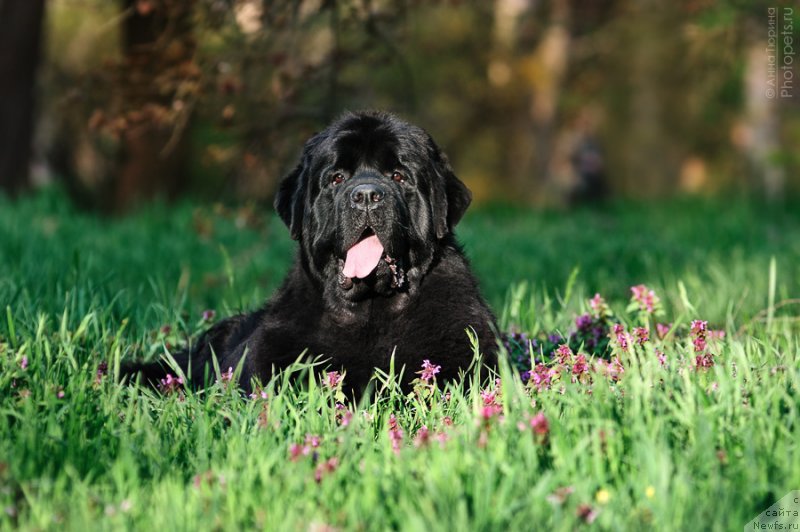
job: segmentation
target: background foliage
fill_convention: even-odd
[[[794,146],[800,144],[798,96],[768,99],[769,77],[769,7],[779,10],[777,27],[797,43],[796,17],[790,2],[635,1],[524,0],[458,1],[305,0],[300,2],[266,2],[259,0],[128,0],[121,2],[52,0],[45,18],[46,51],[42,63],[34,179],[65,179],[72,194],[86,204],[109,209],[127,209],[141,198],[185,195],[270,199],[277,180],[292,164],[304,140],[344,109],[375,107],[393,110],[426,127],[445,149],[479,200],[500,199],[549,204],[598,200],[608,193],[637,197],[662,197],[686,193],[752,195],[778,200],[797,190],[799,164]]]

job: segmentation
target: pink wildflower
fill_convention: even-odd
[[[319,483],[321,482],[324,476],[333,472],[338,468],[339,464],[339,459],[335,457],[332,457],[327,460],[318,464],[315,469],[314,477],[316,482]]]
[[[484,405],[481,409],[480,416],[483,422],[488,422],[494,417],[502,412],[502,406],[494,404],[489,405]]]
[[[498,401],[498,392],[495,390],[487,390],[485,389],[480,391],[484,406],[499,406]]]
[[[596,293],[589,303],[594,315],[597,317],[603,317],[609,315],[609,309],[605,300],[601,297],[599,293]]]
[[[672,324],[665,324],[657,323],[656,327],[658,338],[663,340],[669,332],[671,330]]]
[[[608,377],[612,382],[618,382],[625,370],[620,359],[617,357],[608,362],[599,361],[601,373]]]
[[[249,398],[254,400],[259,398],[267,400],[266,399],[268,398],[268,394],[264,389],[260,389],[254,391],[249,394]]]
[[[422,369],[416,373],[420,375],[420,380],[426,383],[433,379],[435,379],[435,375],[439,373],[441,369],[441,366],[432,364],[430,360],[424,359],[422,365]]]
[[[576,357],[572,369],[572,374],[576,376],[580,376],[588,371],[588,365],[586,361],[586,355],[581,354]]]
[[[294,462],[298,460],[302,456],[306,454],[302,446],[296,443],[292,443],[289,447],[290,461]]]
[[[705,370],[715,365],[711,354],[706,351],[707,347],[706,337],[708,330],[708,325],[706,321],[700,320],[694,320],[691,324],[691,333],[693,337],[693,347],[696,354],[695,361],[695,370]]]
[[[321,437],[317,435],[306,434],[305,441],[305,445],[310,448],[318,448],[321,443]]]
[[[628,341],[626,335],[618,335],[617,338],[618,343],[620,347],[623,351],[627,351],[628,349]]]
[[[549,422],[543,412],[538,412],[530,421],[530,426],[536,436],[545,437],[549,434],[550,429]]]
[[[540,391],[544,389],[549,389],[551,385],[552,374],[549,368],[543,364],[537,364],[532,371],[528,382],[533,384],[537,391]]]
[[[697,336],[704,336],[708,329],[708,325],[707,321],[701,320],[694,320],[691,324],[691,331],[692,335]]]
[[[574,355],[570,347],[566,344],[562,344],[558,346],[555,352],[557,356],[558,363],[563,364],[568,364]]]
[[[215,317],[216,316],[216,312],[212,309],[208,309],[203,312],[202,317],[202,321],[207,322],[212,321]]]
[[[720,340],[725,338],[727,333],[723,330],[710,330],[708,333],[708,337],[712,339],[718,339]]]
[[[697,370],[710,368],[714,366],[714,361],[710,354],[706,353],[701,355],[697,355],[695,358],[695,367]]]
[[[645,285],[642,284],[632,287],[631,286],[632,298],[639,306],[639,310],[652,314],[655,310],[660,300],[653,290],[649,290]]]
[[[23,356],[21,360],[20,365],[21,369],[23,370],[27,369],[29,363],[28,358],[27,356]]]
[[[228,383],[232,381],[233,377],[233,368],[229,367],[227,371],[221,373],[220,378],[220,382],[223,383]]]
[[[429,444],[430,440],[430,433],[427,427],[423,424],[417,432],[414,439],[414,446],[418,448],[421,447],[425,447]]]
[[[349,426],[353,416],[353,412],[345,407],[342,403],[337,402],[335,407],[336,411],[336,417],[337,421],[341,426],[345,427]]]
[[[584,503],[577,506],[576,513],[577,517],[581,519],[584,523],[589,524],[593,523],[596,519],[598,514],[589,504]]]
[[[333,389],[337,388],[342,381],[343,377],[338,371],[332,371],[326,373],[324,383],[328,388]]]
[[[701,336],[697,336],[693,341],[694,350],[697,352],[702,352],[706,350],[707,346],[706,339]]]
[[[173,377],[172,374],[168,373],[165,378],[160,380],[159,388],[162,393],[168,395],[180,391],[184,383],[182,377]]]
[[[399,455],[404,435],[403,431],[400,427],[394,414],[391,414],[389,419],[388,428],[389,435],[391,442],[393,451]]]
[[[649,340],[649,336],[650,332],[647,328],[643,327],[636,327],[634,330],[634,336],[635,334],[637,344],[641,346]]]

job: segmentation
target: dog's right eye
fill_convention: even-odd
[[[337,172],[331,175],[331,184],[336,185],[340,184],[344,182],[345,178],[344,174],[341,172]]]

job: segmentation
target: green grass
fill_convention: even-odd
[[[200,330],[202,310],[213,307],[221,316],[260,304],[281,281],[294,247],[281,223],[269,212],[218,209],[184,204],[172,209],[157,204],[130,218],[109,220],[75,212],[59,192],[48,191],[14,204],[0,200],[0,529],[216,529],[323,530],[325,526],[347,529],[479,530],[583,527],[578,506],[591,505],[597,528],[679,530],[701,527],[737,529],[791,490],[800,489],[800,328],[798,324],[800,288],[800,209],[760,209],[749,204],[676,201],[665,204],[617,204],[599,211],[541,212],[495,208],[473,209],[458,231],[503,328],[566,333],[593,293],[601,292],[628,327],[643,318],[626,312],[630,285],[646,283],[662,297],[666,321],[683,329],[700,317],[728,334],[711,344],[716,366],[695,372],[690,339],[651,343],[621,355],[626,371],[617,384],[596,373],[592,386],[565,378],[550,390],[531,391],[504,366],[498,391],[502,414],[483,420],[480,388],[453,387],[447,401],[437,392],[406,398],[389,384],[375,401],[355,406],[351,423],[341,426],[334,392],[304,377],[299,388],[283,377],[266,385],[267,399],[246,400],[221,383],[203,393],[162,395],[96,378],[97,363],[108,359],[112,374],[121,358],[162,353],[164,344]],[[290,460],[289,444],[302,444],[308,433],[322,437],[316,455]],[[550,422],[547,439],[533,435],[527,421],[541,411]],[[405,434],[398,454],[393,451],[387,426],[393,413]],[[422,424],[448,440],[417,446],[412,442]],[[314,471],[330,458],[339,461],[316,482]],[[553,493],[568,486],[573,492],[562,502],[554,501]],[[660,366],[654,349],[664,350],[668,366]]]

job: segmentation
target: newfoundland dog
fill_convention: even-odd
[[[471,193],[453,172],[445,156],[426,132],[385,112],[348,113],[306,142],[299,165],[281,181],[274,206],[299,246],[293,266],[276,294],[260,310],[227,318],[204,333],[191,347],[174,357],[194,386],[201,386],[212,372],[212,357],[216,356],[220,368],[237,367],[244,356],[239,385],[249,392],[254,378],[264,381],[305,353],[325,359],[328,369],[345,371],[347,389],[363,392],[376,368],[388,371],[393,356],[396,369],[405,366],[404,385],[411,381],[426,358],[440,367],[439,380],[453,379],[470,367],[474,358],[467,330],[476,332],[484,364],[496,364],[495,322],[452,230],[471,202]],[[141,373],[143,380],[156,384],[170,370],[163,362],[127,365],[122,374],[132,377]]]

